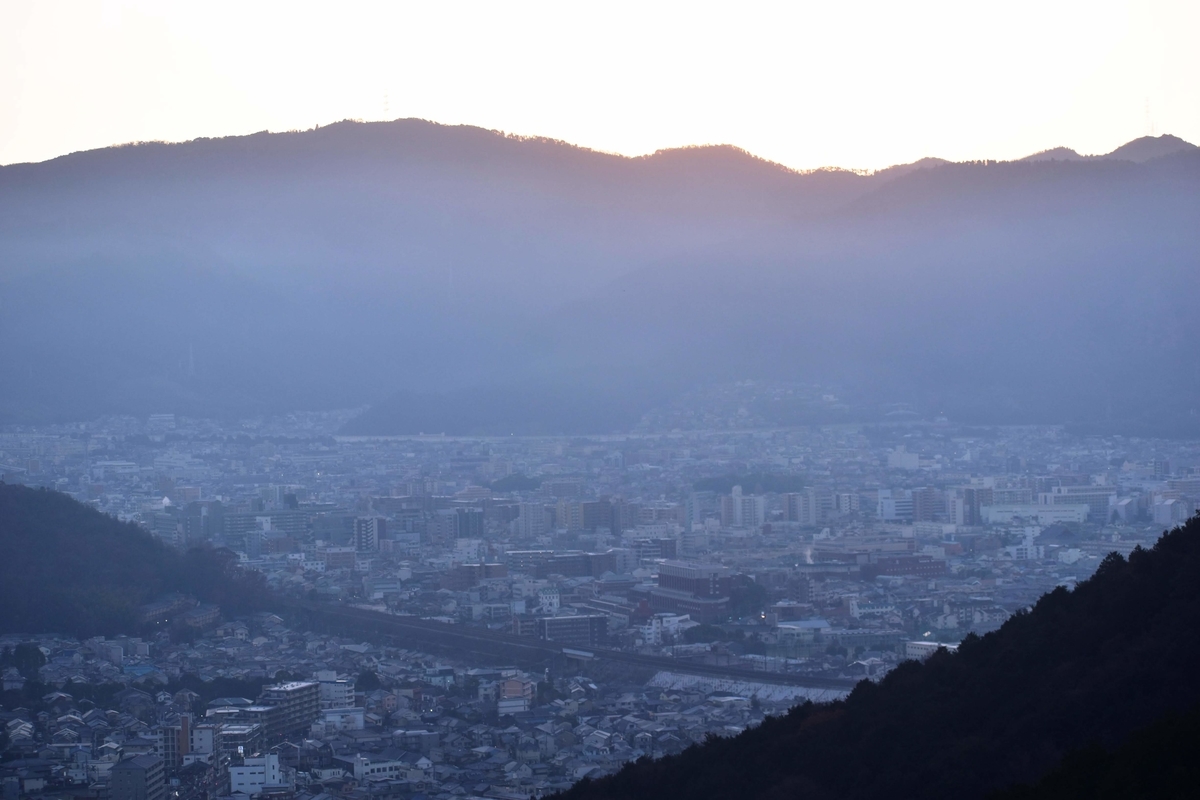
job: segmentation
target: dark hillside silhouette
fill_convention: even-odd
[[[996,794],[992,800],[1156,800],[1194,797],[1200,778],[1200,761],[1196,757],[1200,742],[1200,707],[1184,713],[1171,713],[1144,729],[1135,732],[1126,743],[1111,752],[1098,744],[1070,753],[1059,766],[1034,786],[1021,786]]]
[[[711,741],[657,762],[641,761],[606,779],[578,784],[562,796],[571,800],[681,796],[692,798],[980,798],[1016,783],[1033,784],[1068,754],[1092,746],[1110,749],[1121,747],[1132,733],[1167,715],[1190,711],[1200,699],[1193,673],[1200,645],[1193,633],[1200,624],[1200,518],[1196,518],[1162,537],[1151,550],[1135,550],[1127,561],[1114,553],[1106,557],[1096,575],[1071,592],[1061,588],[1043,597],[1029,613],[1016,615],[997,632],[964,640],[957,655],[941,651],[923,664],[905,662],[877,684],[862,682],[846,701],[822,706],[807,704],[736,737]],[[1195,741],[1194,713],[1130,741],[1132,751],[1114,764],[1113,774],[1125,769],[1137,772],[1146,741],[1160,741],[1179,728]],[[1078,772],[1063,778],[1064,785],[1087,786]],[[1066,763],[1068,774],[1078,759],[1095,761],[1086,751]],[[1046,791],[1028,796],[1090,796]]]
[[[118,521],[57,492],[0,483],[0,633],[33,633],[54,632],[82,637],[140,632],[139,606],[167,593],[184,593],[232,612],[259,610],[267,598],[261,574],[241,571],[232,552],[199,547],[184,554],[171,550],[137,525]]]

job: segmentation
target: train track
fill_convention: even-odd
[[[661,656],[646,655],[605,648],[565,647],[560,643],[469,627],[339,605],[301,601],[293,601],[281,605],[284,610],[300,613],[328,623],[336,630],[354,634],[381,637],[394,646],[429,647],[452,650],[463,655],[510,661],[527,666],[545,666],[556,659],[567,658],[604,660],[657,671],[664,671],[730,680],[737,680],[820,689],[849,690],[856,684],[853,680],[800,675],[700,663]]]

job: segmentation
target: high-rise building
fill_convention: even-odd
[[[458,535],[458,514],[456,509],[450,508],[436,509],[426,525],[426,537],[428,542],[443,546],[450,546]]]
[[[206,500],[188,503],[183,509],[181,516],[184,543],[189,545],[205,542],[210,542],[221,538],[224,528],[224,507],[220,501]]]
[[[583,530],[583,504],[574,500],[562,499],[557,502],[555,509],[555,528],[571,531],[578,531]]]
[[[158,725],[153,732],[156,743],[156,754],[163,760],[163,769],[167,774],[172,775],[183,765],[184,758],[190,751],[191,734],[191,717],[187,714],[181,714],[176,720]]]
[[[324,709],[332,709],[349,708],[354,706],[355,681],[347,677],[339,676],[336,671],[328,670],[317,671],[315,676],[318,680],[320,707]]]
[[[382,517],[373,516],[356,518],[354,526],[354,547],[357,552],[378,552],[380,548],[379,542],[387,538],[387,519]]]
[[[722,524],[731,527],[745,527],[749,528],[761,526],[765,520],[765,498],[757,495],[744,495],[741,486],[734,486],[731,494],[722,498]]]
[[[912,491],[910,496],[912,500],[912,517],[915,522],[923,522],[933,521],[945,515],[945,504],[942,492],[933,487],[924,487]]]
[[[815,490],[810,489],[799,492],[782,494],[781,499],[784,521],[796,522],[802,525],[816,525],[822,521],[820,504]]]
[[[211,763],[211,757],[218,756],[224,752],[224,744],[221,724],[202,723],[190,727],[189,755],[206,757],[202,759]]]
[[[519,507],[519,514],[517,518],[517,525],[518,535],[522,538],[528,539],[543,535],[547,532],[548,526],[546,510],[544,505],[540,503],[521,503]]]
[[[954,524],[972,526],[983,524],[982,508],[997,503],[1012,504],[1029,503],[1031,495],[1029,490],[1006,491],[1004,500],[996,499],[997,492],[991,487],[969,486],[950,491],[945,499],[947,519]]]
[[[717,506],[716,493],[709,491],[690,492],[685,504],[684,531],[691,531],[694,525],[701,524],[709,517],[715,517],[717,513]]]
[[[167,506],[160,512],[154,513],[148,521],[148,526],[151,532],[166,544],[183,550],[186,544],[186,535],[180,511],[177,507]]]
[[[258,701],[260,705],[269,707],[273,710],[267,717],[267,729],[265,733],[268,741],[278,741],[290,736],[302,734],[307,731],[320,714],[320,691],[318,681],[295,681],[271,686],[264,687]]]
[[[481,508],[473,507],[459,507],[455,509],[456,515],[456,521],[455,532],[456,538],[477,539],[484,537],[484,513]]]

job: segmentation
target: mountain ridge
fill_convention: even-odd
[[[1197,146],[1173,135],[1164,134],[1156,137],[1148,135],[1130,141],[1105,154],[1083,155],[1067,147],[1055,147],[1024,157],[1019,161],[1046,161],[1053,160],[1076,161],[1107,160],[1122,160],[1143,163],[1150,160],[1196,149]]]
[[[1196,327],[1180,310],[1200,300],[1196,277],[1183,268],[1200,254],[1193,218],[1200,214],[1200,163],[1195,148],[1146,161],[943,163],[935,158],[870,176],[840,169],[798,173],[730,146],[684,148],[629,159],[543,139],[408,120],[395,123],[344,123],[304,132],[118,148],[0,169],[0,336],[26,344],[0,352],[0,370],[22,378],[0,388],[0,420],[79,419],[106,413],[220,415],[374,405],[354,427],[360,432],[405,433],[443,428],[437,407],[454,405],[479,422],[454,432],[540,430],[528,409],[543,408],[541,431],[606,432],[626,429],[672,393],[707,382],[747,378],[803,380],[841,386],[865,409],[902,398],[922,409],[975,422],[1035,421],[1122,424],[1146,417],[1180,431],[1192,423],[1188,398],[1200,395],[1200,378],[1186,368],[1186,342]],[[1145,412],[1139,393],[1109,377],[1112,354],[1163,377],[1169,412]],[[1063,385],[1031,351],[1052,342],[1073,378]],[[961,342],[987,350],[996,369],[984,372]],[[488,396],[510,397],[508,417],[487,410]],[[1110,313],[1117,295],[1130,313]]]

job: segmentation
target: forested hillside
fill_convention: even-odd
[[[1089,767],[1103,761],[1095,753],[1124,746],[1131,734],[1168,715],[1192,711],[1200,697],[1194,674],[1200,647],[1200,521],[1199,517],[1162,537],[1152,550],[1135,550],[1127,560],[1111,553],[1095,575],[1072,592],[1060,588],[1042,598],[1031,612],[1016,615],[997,632],[964,641],[957,655],[941,651],[923,664],[905,662],[879,684],[861,683],[845,701],[829,705],[806,704],[737,737],[717,740],[658,761],[643,760],[606,779],[578,784],[564,795],[568,800],[666,798],[962,798],[983,797],[1017,783],[1034,784],[1071,752],[1060,776],[1014,797],[1088,796]],[[1176,729],[1194,732],[1194,715],[1175,718],[1131,741],[1111,765],[1110,774],[1135,782],[1147,773],[1141,757]],[[1159,755],[1162,769],[1183,768],[1177,747]]]
[[[53,632],[83,636],[138,632],[140,624],[136,607],[168,592],[182,592],[232,611],[260,608],[267,595],[260,574],[239,570],[234,553],[199,547],[181,555],[133,523],[120,522],[58,492],[0,483],[0,633],[36,633]]]
[[[1194,797],[1200,784],[1200,706],[1185,713],[1171,713],[1152,725],[1133,734],[1125,744],[1112,752],[1096,743],[1068,755],[1060,765],[1034,786],[1018,786],[997,795],[994,800],[1180,800]]]

